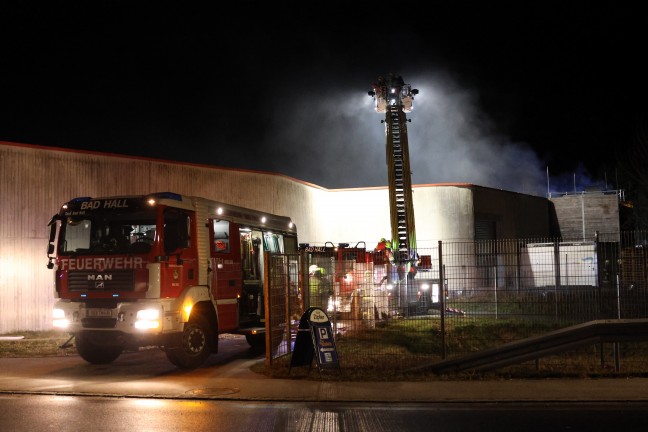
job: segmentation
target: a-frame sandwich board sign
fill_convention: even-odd
[[[338,355],[331,323],[328,316],[324,310],[318,307],[310,307],[301,317],[297,335],[292,355],[290,369],[294,366],[301,366],[308,365],[310,368],[314,355],[316,359],[319,371],[326,368],[337,368],[339,371],[339,362]]]

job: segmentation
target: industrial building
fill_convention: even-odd
[[[370,250],[381,237],[388,237],[391,231],[388,187],[331,190],[280,174],[218,167],[112,154],[0,142],[0,299],[0,334],[15,331],[50,329],[54,287],[52,272],[46,268],[47,223],[65,201],[78,196],[105,196],[169,191],[208,198],[290,217],[297,227],[300,242],[318,244],[328,242],[365,243]],[[468,183],[412,185],[418,248],[432,247],[440,241],[562,237],[568,240],[592,239],[593,232],[619,232],[618,197],[614,194],[588,194],[553,197],[549,199],[469,184]]]

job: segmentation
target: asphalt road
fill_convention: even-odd
[[[384,404],[321,402],[259,402],[132,398],[29,395],[0,395],[0,422],[3,431],[19,432],[46,431],[158,431],[232,431],[236,432],[265,431],[363,431],[382,432],[433,431],[438,432],[461,431],[523,431],[527,432],[568,431],[644,431],[648,404],[644,403],[535,403],[452,403]]]

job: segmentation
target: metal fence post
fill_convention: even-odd
[[[291,318],[292,318],[291,301],[292,298],[291,293],[289,265],[289,257],[287,254],[283,255],[284,263],[283,267],[286,271],[283,280],[285,288],[285,301],[284,305],[285,309],[285,337],[287,345],[287,352],[291,353],[292,349]]]
[[[558,320],[558,302],[559,290],[561,286],[561,279],[560,256],[559,244],[558,240],[554,240],[554,274],[555,278],[554,285],[554,297],[555,315],[555,319]]]
[[[442,247],[442,241],[438,241],[439,274],[439,287],[440,311],[441,341],[441,353],[442,359],[446,359],[446,345],[445,322],[445,280],[443,260]]]
[[[614,352],[615,368],[615,372],[620,372],[620,347],[619,342],[614,342]],[[616,278],[616,286],[617,308],[617,319],[621,320],[620,297],[620,285],[619,276],[617,273]]]
[[[498,299],[497,295],[498,283],[498,269],[496,264],[494,267],[494,290],[495,310],[495,318],[497,321],[498,317]]]

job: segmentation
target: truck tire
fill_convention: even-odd
[[[247,343],[255,350],[265,350],[266,346],[266,336],[264,332],[260,334],[247,334],[245,335]]]
[[[78,354],[86,361],[92,364],[107,364],[112,362],[120,356],[123,350],[122,345],[110,344],[109,343],[103,344],[97,343],[97,339],[83,333],[80,333],[75,336],[75,343]]]
[[[253,350],[264,351],[266,350],[266,333],[248,334],[245,335],[247,342]],[[276,333],[272,339],[271,337],[272,351],[275,352],[283,341],[282,337],[280,332],[278,336]],[[277,330],[282,332],[284,330]]]
[[[199,367],[205,362],[212,352],[212,333],[208,321],[200,315],[190,317],[190,321],[186,323],[178,346],[171,346],[166,348],[166,355],[169,361],[181,369],[193,369]]]

